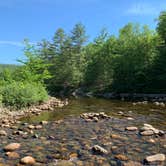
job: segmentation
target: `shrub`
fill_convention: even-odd
[[[12,82],[11,84],[7,84],[2,86],[0,90],[0,94],[2,97],[2,103],[6,106],[12,106],[16,108],[20,108],[29,106],[31,105],[40,103],[47,100],[48,99],[48,95],[44,87],[41,83],[37,83],[19,82]]]

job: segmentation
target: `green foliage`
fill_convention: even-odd
[[[58,93],[67,90],[80,88],[81,87],[87,90],[102,91],[111,91],[121,93],[166,93],[166,87],[165,89],[166,79],[166,12],[161,12],[158,21],[156,31],[152,31],[148,27],[130,23],[126,25],[119,31],[119,35],[115,36],[110,36],[106,29],[103,29],[97,37],[90,43],[86,44],[87,38],[85,27],[81,23],[76,24],[68,35],[62,28],[57,29],[51,41],[43,40],[35,46],[26,41],[25,42],[25,47],[24,51],[26,59],[20,62],[23,64],[13,71],[4,69],[0,73],[0,86],[4,87],[8,93],[7,89],[15,89],[16,96],[21,96],[22,92],[31,87],[26,82],[37,82],[40,86],[33,85],[36,88],[31,90],[37,91],[45,84],[50,94]],[[21,106],[27,106],[27,103],[33,103],[38,102],[37,97],[34,96],[33,100],[27,102],[28,99],[25,96],[25,103],[21,104]],[[4,101],[3,93],[1,93],[3,102],[10,106],[14,102],[18,105],[20,105],[15,101],[8,102],[7,97]],[[25,85],[24,90],[20,89],[16,89],[16,82]]]
[[[26,39],[25,42],[25,47],[24,52],[26,59],[27,60],[17,60],[24,65],[20,66],[22,67],[17,68],[19,69],[15,72],[16,74],[16,78],[20,81],[24,81],[26,80],[34,82],[43,82],[51,77],[50,73],[49,73],[48,69],[50,65],[43,60],[45,59],[40,58],[39,53],[37,49],[35,49],[34,45],[29,44],[29,43]]]
[[[4,70],[8,70],[13,71],[19,67],[18,65],[6,64],[0,64],[0,72],[1,74]]]
[[[44,101],[48,99],[48,96],[46,91],[42,84],[38,83],[18,82],[14,82],[13,80],[13,83],[9,84],[5,84],[5,85],[0,87],[0,94],[2,102],[5,106],[10,106],[18,108],[30,106],[30,105],[39,103]]]
[[[164,12],[161,12],[159,18],[158,17],[157,31],[161,38],[164,40],[164,41],[166,45],[166,11],[162,11]]]

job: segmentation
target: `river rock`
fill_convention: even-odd
[[[115,155],[115,158],[119,160],[126,161],[128,160],[128,157],[122,154],[117,154],[119,155]]]
[[[151,130],[147,130],[147,131],[140,132],[141,135],[144,136],[150,136],[154,134],[155,133]]]
[[[157,154],[150,156],[146,157],[145,161],[149,163],[154,162],[161,161],[159,162],[165,161],[165,155],[163,154]]]
[[[12,143],[10,144],[9,144],[6,146],[4,148],[5,151],[13,151],[19,149],[21,145],[18,143]]]
[[[90,113],[84,113],[80,115],[81,118],[86,120],[87,122],[92,121],[98,122],[99,120],[106,119],[110,118],[111,117],[107,115],[103,112],[97,113],[92,113],[94,112]]]
[[[42,125],[37,125],[36,124],[35,129],[42,129]]]
[[[40,124],[44,125],[48,124],[48,121],[41,121]]]
[[[134,131],[138,130],[138,128],[133,126],[129,127],[127,127],[124,129],[130,131]]]
[[[140,130],[140,134],[144,136],[150,136],[155,134],[156,135],[163,136],[165,134],[164,131],[160,130],[157,129],[152,126],[153,125],[148,124],[144,124],[144,125]]]
[[[28,128],[30,129],[34,129],[36,127],[33,125],[29,125]]]
[[[20,163],[25,164],[27,164],[34,165],[36,162],[34,158],[30,156],[25,156],[27,157],[22,158],[20,162]]]
[[[123,166],[142,166],[142,164],[138,162],[133,161],[129,161],[129,162],[123,164]]]
[[[60,160],[62,161],[57,161],[59,162],[55,165],[58,166],[75,166],[75,164],[70,161],[64,160]]]
[[[98,145],[94,145],[92,148],[92,150],[94,153],[103,154],[107,154],[109,152],[107,150],[102,147]]]
[[[7,136],[7,134],[5,130],[0,130],[0,136]]]
[[[7,152],[6,155],[10,158],[15,159],[20,157],[20,155],[18,153],[14,152]]]

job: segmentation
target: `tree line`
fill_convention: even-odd
[[[80,23],[76,24],[72,30],[67,34],[62,28],[58,28],[50,41],[44,39],[36,45],[29,44],[28,40],[25,40],[25,47],[24,52],[26,59],[24,60],[19,60],[22,65],[12,72],[6,71],[0,73],[1,80],[0,83],[1,86],[12,82],[18,82],[24,85],[28,83],[36,84],[36,92],[38,84],[40,84],[40,88],[43,87],[47,90],[49,94],[57,94],[61,92],[72,91],[79,88],[85,91],[100,92],[131,93],[166,93],[166,24],[166,12],[162,11],[157,20],[157,25],[156,30],[152,30],[147,26],[141,26],[138,24],[129,23],[120,29],[118,35],[110,35],[104,28],[100,33],[93,41],[89,42],[85,27]],[[43,98],[40,96],[39,101],[46,98],[46,94],[43,89]]]
[[[52,78],[45,80],[45,82],[50,92],[56,92],[63,89],[75,89],[81,87],[88,92],[89,90],[96,91],[111,91],[119,93],[166,93],[166,68],[165,64],[166,60],[166,12],[162,12],[157,20],[157,25],[156,30],[150,30],[148,26],[141,26],[138,24],[129,23],[119,30],[118,36],[110,35],[104,28],[100,33],[92,42],[87,42],[87,36],[85,28],[82,24],[79,23],[75,25],[71,32],[67,34],[62,28],[57,29],[51,41],[44,40],[39,43],[36,49],[37,54],[33,55],[42,60],[42,61],[50,67],[47,68]]]

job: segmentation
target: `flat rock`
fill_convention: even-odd
[[[123,166],[142,166],[142,164],[138,162],[133,161],[129,161],[129,162],[123,164]]]
[[[129,160],[128,157],[122,154],[117,154],[119,155],[115,155],[115,158],[119,160],[125,161]]]
[[[102,154],[107,154],[109,152],[107,150],[102,147],[98,145],[94,145],[92,148],[92,149],[95,153]]]
[[[62,160],[61,161],[57,161],[59,162],[55,165],[58,166],[75,166],[75,164],[70,161]]]
[[[133,126],[129,127],[127,127],[124,129],[130,131],[134,131],[138,130],[138,128]]]
[[[150,136],[154,134],[155,133],[151,130],[147,130],[139,133],[143,136]]]
[[[154,162],[158,161],[162,162],[160,161],[165,161],[165,155],[163,154],[157,154],[150,156],[146,157],[146,159],[145,160],[150,163],[150,162]]]

